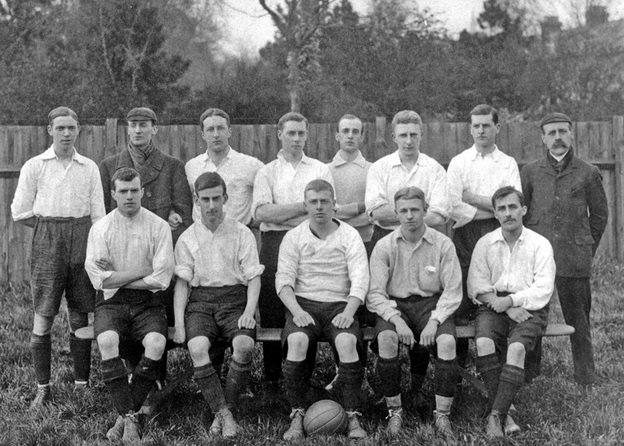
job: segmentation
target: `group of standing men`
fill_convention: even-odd
[[[358,309],[363,303],[376,316],[373,349],[378,352],[377,371],[385,377],[381,388],[389,408],[388,433],[397,435],[402,425],[399,343],[410,345],[413,387],[422,384],[432,348],[436,355],[436,427],[446,436],[453,436],[449,415],[457,378],[456,352],[462,362],[467,348],[456,340],[454,318],[476,318],[477,368],[486,383],[492,407],[486,432],[497,437],[514,424],[507,413],[524,375],[525,356],[534,351],[547,324],[548,306],[555,282],[566,322],[575,327],[572,344],[576,380],[582,387],[592,386],[594,369],[589,323],[591,261],[606,225],[607,207],[599,170],[574,156],[572,121],[561,113],[548,114],[540,124],[546,155],[519,171],[516,162],[497,148],[495,141],[500,126],[495,108],[479,104],[470,114],[474,145],[452,159],[447,172],[434,159],[420,152],[422,121],[415,111],[398,112],[391,123],[397,151],[371,164],[359,152],[364,140],[362,121],[354,115],[343,115],[338,124],[339,152],[327,166],[303,153],[309,126],[302,114],[288,113],[278,120],[279,154],[268,165],[229,147],[230,119],[221,109],[207,109],[199,119],[207,151],[185,163],[161,152],[152,141],[158,129],[155,112],[143,107],[128,112],[128,146],[97,166],[73,148],[79,129],[77,114],[63,106],[48,114],[52,147],[24,164],[12,206],[13,219],[34,227],[30,280],[35,312],[31,345],[38,387],[33,407],[50,401],[50,330],[64,292],[68,305],[76,387],[88,384],[91,342],[77,339],[72,332],[88,324],[87,313],[95,309],[94,330],[102,358],[102,374],[119,415],[107,437],[132,442],[140,437],[136,413],[162,372],[168,325],[175,325],[174,341],[187,343],[194,367],[194,378],[215,415],[211,431],[230,438],[239,430],[231,412],[250,372],[258,306],[262,326],[283,328],[282,343],[263,342],[265,380],[276,386],[282,374],[292,420],[284,439],[301,439],[306,390],[313,367],[316,341],[324,338],[332,343],[338,363],[337,386],[349,415],[349,435],[355,439],[367,436],[358,421],[364,365]],[[220,337],[232,344],[233,353],[224,390],[208,353]],[[131,379],[121,358],[126,338],[142,344],[133,355]],[[253,220],[260,223],[261,252],[248,226]],[[455,222],[452,241],[439,231],[450,218]]]

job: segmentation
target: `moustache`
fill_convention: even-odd
[[[568,146],[565,142],[561,141],[555,141],[554,145],[552,146],[557,147],[567,148]]]

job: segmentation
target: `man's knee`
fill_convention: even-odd
[[[357,343],[357,339],[354,334],[350,333],[339,333],[335,339],[335,346],[339,356],[349,355],[353,355],[358,350],[356,349]]]
[[[146,356],[153,358],[154,355],[162,355],[165,349],[166,345],[166,338],[160,333],[154,332],[150,332],[144,336],[143,343],[145,350]]]
[[[44,336],[50,334],[54,319],[54,316],[46,316],[35,313],[33,321],[33,334],[40,336]]]
[[[513,342],[508,346],[507,353],[507,363],[519,367],[524,367],[525,358],[526,354],[526,350],[523,344],[519,342]]]
[[[287,339],[288,345],[288,356],[291,360],[294,359],[305,358],[308,349],[309,341],[308,337],[305,333],[299,332],[289,334]]]
[[[478,356],[484,356],[495,353],[495,345],[494,341],[490,338],[484,337],[477,337],[475,343],[476,343],[477,351]]]
[[[447,334],[440,334],[436,339],[436,346],[438,358],[445,360],[451,360],[455,358],[456,354],[456,342],[454,336]]]
[[[211,345],[208,338],[204,336],[196,336],[187,341],[187,347],[192,360],[195,361],[202,359],[209,358],[209,349]]]
[[[254,340],[250,336],[244,335],[238,335],[233,338],[232,343],[233,355],[240,357],[246,358],[250,357],[253,351],[255,344]]]
[[[387,359],[396,357],[398,354],[398,347],[399,343],[398,336],[396,332],[391,330],[385,330],[380,332],[377,338],[378,347],[379,351],[379,356]]]
[[[76,310],[69,310],[68,313],[69,323],[71,332],[75,332],[78,329],[84,327],[88,325],[88,313],[84,312],[80,312]]]
[[[119,356],[119,337],[118,333],[112,330],[108,330],[98,335],[96,340],[103,360],[113,358]]]

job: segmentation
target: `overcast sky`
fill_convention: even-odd
[[[224,5],[224,27],[227,35],[225,39],[227,48],[225,52],[240,53],[247,53],[251,55],[257,55],[258,49],[264,46],[268,40],[272,40],[275,33],[275,28],[269,17],[256,0],[222,0]],[[457,35],[462,30],[474,26],[476,18],[483,9],[483,0],[404,0],[412,4],[416,4],[421,8],[428,8],[444,25],[452,35]],[[582,3],[582,0],[544,0],[541,7],[543,15],[554,14],[563,16],[565,7],[572,3]],[[624,0],[605,0],[610,4],[609,9],[611,18],[624,18]],[[352,4],[359,13],[366,13],[367,7],[372,0],[351,0]],[[270,0],[268,4],[273,5],[277,4],[278,0]],[[567,21],[562,16],[561,21]]]

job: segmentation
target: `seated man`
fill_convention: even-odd
[[[313,180],[304,189],[304,203],[308,218],[285,235],[279,250],[278,267],[275,282],[279,297],[287,309],[285,326],[283,330],[282,341],[287,348],[287,355],[283,365],[286,395],[292,409],[290,427],[284,434],[283,439],[293,441],[303,438],[303,417],[306,405],[305,396],[309,386],[310,362],[305,360],[308,349],[321,339],[331,342],[338,355],[340,383],[344,405],[349,418],[349,438],[365,438],[366,433],[359,424],[359,394],[365,369],[359,359],[357,347],[361,340],[361,331],[357,320],[354,316],[359,306],[364,302],[369,282],[369,274],[365,248],[358,231],[350,225],[334,219],[335,205],[334,190],[330,183],[324,180]]]
[[[459,305],[462,297],[461,270],[454,246],[448,237],[426,225],[424,219],[428,209],[424,193],[420,188],[410,186],[398,190],[394,196],[394,205],[400,226],[377,242],[370,259],[371,285],[366,302],[368,310],[377,314],[376,339],[379,356],[376,373],[381,377],[381,388],[389,410],[387,431],[390,436],[396,436],[402,429],[402,404],[400,391],[401,369],[399,358],[399,342],[413,348],[417,343],[432,350],[435,345],[437,355],[435,370],[435,392],[436,396],[435,427],[448,439],[454,436],[449,417],[458,377],[456,358],[456,333],[452,315]]]
[[[121,168],[115,172],[111,180],[112,195],[118,207],[94,224],[89,232],[85,268],[94,287],[98,291],[95,310],[94,330],[102,361],[102,378],[110,392],[113,403],[119,415],[114,426],[107,432],[107,437],[112,441],[136,442],[140,437],[136,414],[158,376],[158,363],[165,349],[167,332],[167,322],[164,304],[156,292],[168,288],[174,269],[171,231],[166,221],[141,206],[142,188],[139,173],[131,168]],[[129,384],[126,369],[119,355],[120,338],[142,342],[144,353],[133,373]]]
[[[485,235],[477,242],[472,256],[467,284],[469,296],[479,306],[476,319],[477,370],[485,382],[490,398],[491,409],[487,425],[487,435],[493,437],[504,437],[501,420],[512,421],[506,416],[520,385],[524,382],[525,355],[532,350],[547,327],[548,305],[554,289],[555,267],[552,247],[546,238],[523,226],[523,217],[527,211],[523,194],[509,185],[497,190],[492,197],[494,213],[501,227]],[[507,351],[503,366],[502,353]]]
[[[201,212],[201,220],[194,223],[180,237],[175,248],[176,267],[175,271],[177,278],[174,300],[175,326],[174,342],[182,343],[188,338],[187,345],[194,367],[194,378],[215,416],[210,432],[225,437],[234,437],[237,433],[238,427],[230,410],[236,405],[240,389],[244,388],[248,380],[255,341],[255,314],[260,290],[260,277],[264,268],[259,262],[255,238],[249,228],[224,214],[224,206],[228,198],[225,181],[217,172],[204,172],[194,182],[194,199]],[[233,352],[229,367],[224,394],[219,377],[210,360],[209,351],[216,338],[223,338],[232,344]]]

